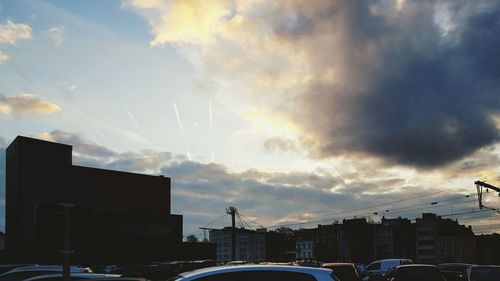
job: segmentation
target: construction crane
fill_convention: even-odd
[[[487,183],[480,181],[475,181],[475,183],[477,190],[479,206],[480,210],[481,209],[485,208],[483,207],[490,208],[483,205],[482,197],[483,193],[483,188],[486,189],[486,192],[489,192],[489,189],[493,190],[499,193],[499,197],[500,195],[500,188],[497,187]]]

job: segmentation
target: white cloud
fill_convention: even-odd
[[[0,64],[4,63],[9,59],[9,55],[6,54],[0,51]]]
[[[32,38],[32,29],[29,25],[20,23],[15,23],[10,20],[6,20],[5,24],[0,24],[0,43],[9,44],[16,44],[17,41],[23,40],[27,40]]]
[[[151,46],[160,46],[169,43],[176,43],[205,44],[212,41],[212,36],[222,30],[230,11],[227,7],[230,1],[225,0],[200,1],[192,0],[179,0],[167,1],[145,0],[133,0],[124,2],[123,3],[124,8],[131,7],[143,10],[142,12],[150,21],[152,32],[155,37],[151,42]]]
[[[19,95],[13,96],[6,96],[0,95],[0,113],[2,113],[14,117],[19,117],[31,115],[42,115],[54,113],[60,111],[61,109],[57,104],[45,101],[44,101],[39,97],[35,95],[28,93],[24,93]]]
[[[54,45],[59,46],[62,44],[64,35],[64,28],[60,26],[54,26],[47,30],[43,31],[43,34],[49,38],[54,44]]]

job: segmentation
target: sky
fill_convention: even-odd
[[[222,227],[229,224],[229,218],[209,223],[224,215],[226,207],[233,206],[258,225],[273,228],[278,226],[311,227],[357,216],[379,221],[382,216],[416,218],[423,212],[434,212],[473,226],[475,233],[500,233],[499,214],[493,211],[478,212],[474,181],[481,180],[500,186],[500,2],[492,0],[467,1],[463,0],[376,0],[372,1],[328,0],[301,1],[297,0],[122,0],[96,1],[0,0],[0,191],[0,197],[5,198],[5,148],[18,134],[73,145],[73,164],[156,175],[161,174],[172,178],[172,212],[184,215],[184,232],[202,237],[201,226]],[[484,198],[488,206],[500,208],[500,198],[490,191]],[[4,229],[4,199],[1,199],[0,229]],[[143,189],[137,187],[138,200]]]

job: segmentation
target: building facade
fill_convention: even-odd
[[[384,216],[379,224],[374,224],[374,241],[375,259],[405,258],[415,260],[415,243],[416,245],[415,225],[408,219],[399,218],[391,219],[387,219]]]
[[[253,230],[238,228],[235,229],[235,258],[232,257],[232,227],[226,227],[222,229],[211,229],[209,233],[209,242],[216,244],[216,258],[217,262],[224,263],[235,260],[238,261],[248,261],[256,263],[263,262],[288,262],[294,258],[294,254],[295,240],[291,237],[283,233],[279,233],[262,229]]]
[[[477,254],[477,264],[491,264],[500,265],[500,234],[494,233],[496,234],[484,235],[480,235],[476,236]]]
[[[313,240],[300,240],[296,242],[296,259],[301,260],[308,260],[312,259],[312,260],[316,259],[316,257],[314,251],[314,244]]]
[[[70,209],[71,239],[74,260],[84,262],[90,258],[94,262],[101,261],[166,260],[177,259],[173,253],[185,253],[199,250],[201,257],[205,252],[210,259],[210,246],[204,245],[198,250],[191,245],[182,243],[182,215],[171,214],[170,203],[170,178],[162,176],[154,176],[85,167],[72,165],[72,146],[19,136],[6,149],[6,253],[13,261],[26,262],[48,262],[59,261],[64,229],[66,223],[63,218],[63,205]],[[187,247],[185,251],[180,249]]]
[[[366,218],[357,218],[353,219],[345,219],[337,231],[337,256],[338,262],[368,263],[374,259],[374,225],[367,222]]]
[[[441,218],[441,217],[431,213],[424,213],[421,218],[416,218],[416,259],[418,263],[435,264],[449,262],[457,262],[474,263],[476,260],[476,247],[474,235],[471,228],[459,224],[454,220]]]
[[[260,232],[244,229],[235,228],[235,258],[232,257],[232,227],[227,227],[222,229],[214,229],[209,231],[209,241],[216,244],[216,258],[217,262],[224,263],[235,260],[239,261],[262,262],[266,260],[265,252],[266,245],[265,232]]]

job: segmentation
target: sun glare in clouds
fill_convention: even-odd
[[[252,124],[252,129],[255,133],[259,134],[259,133],[265,136],[272,136],[289,137],[293,138],[298,136],[299,130],[292,122],[285,118],[281,118],[272,115],[263,110],[255,108],[251,108],[244,113],[244,115],[250,124]]]

